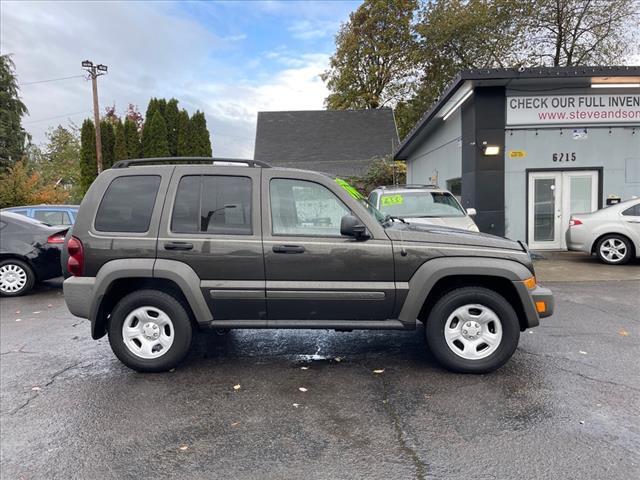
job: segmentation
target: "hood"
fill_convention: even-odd
[[[475,226],[475,224],[471,218],[467,216],[461,216],[457,217],[409,217],[411,218],[404,217],[404,220],[412,224],[425,225],[439,225],[468,230],[471,226]]]
[[[453,228],[445,226],[429,224],[405,224],[397,221],[385,229],[391,241],[435,243],[439,243],[457,245],[464,245],[493,248],[507,249],[519,251],[523,251],[523,247],[518,242],[501,237],[482,233],[474,232],[464,229]]]

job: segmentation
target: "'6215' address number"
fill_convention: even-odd
[[[572,162],[576,160],[576,152],[563,152],[559,153],[554,153],[552,154],[552,158],[553,162]]]

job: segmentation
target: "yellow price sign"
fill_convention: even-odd
[[[509,153],[509,158],[524,158],[527,156],[526,151],[522,150],[510,150]]]
[[[403,204],[404,200],[403,196],[399,194],[395,194],[397,195],[393,195],[383,196],[381,198],[381,206],[390,206],[394,205]]]

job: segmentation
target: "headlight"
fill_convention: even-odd
[[[474,224],[473,224],[468,227],[468,231],[479,232],[479,228]]]

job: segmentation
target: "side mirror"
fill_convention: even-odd
[[[360,221],[358,218],[351,214],[348,214],[342,217],[341,222],[340,231],[341,235],[353,237],[357,240],[366,240],[370,237],[365,226]]]
[[[477,212],[475,208],[468,208],[467,207],[466,212],[468,216],[473,216],[477,215]]]

